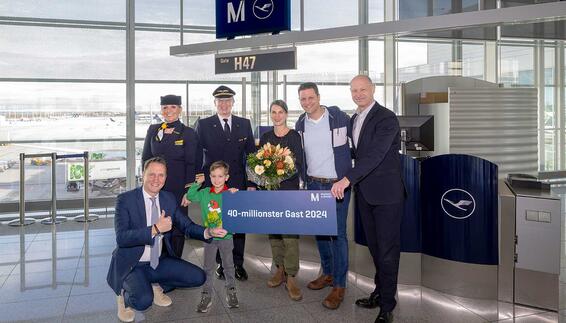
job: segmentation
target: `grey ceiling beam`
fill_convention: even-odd
[[[566,15],[566,1],[555,2],[479,11],[469,12],[385,22],[303,31],[295,31],[274,35],[262,35],[251,37],[174,46],[170,46],[170,55],[177,56],[187,56],[217,53],[224,51],[256,48],[267,48],[302,44],[351,40],[361,37],[377,37],[387,35],[408,35],[416,33],[484,26],[551,21],[563,19]]]

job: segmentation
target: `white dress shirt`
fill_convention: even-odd
[[[226,118],[227,120],[228,118],[227,122],[230,128],[230,132],[232,132],[232,115],[230,114],[231,115]],[[221,125],[222,127],[223,130],[224,128],[224,119],[226,119],[218,114],[217,115],[218,117]]]
[[[142,188],[143,195],[145,207],[145,213],[147,222],[147,226],[151,226],[151,211],[152,207],[151,196]],[[151,245],[145,245],[144,251],[139,261],[142,262],[150,262],[150,255]],[[157,245],[159,252],[160,257],[162,250],[162,238],[164,237],[160,234],[154,237],[158,240]],[[159,193],[156,197],[156,203],[158,211],[160,217],[161,212],[159,200]]]
[[[362,111],[360,112],[358,107],[357,112],[356,110],[357,115],[354,121],[353,128],[353,138],[355,146],[357,147],[362,126],[369,112],[374,105],[376,101],[372,101],[372,103]]]

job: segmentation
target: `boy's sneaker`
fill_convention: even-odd
[[[196,311],[200,313],[207,313],[212,304],[211,297],[209,293],[205,292],[204,291],[201,295],[201,299],[199,305],[198,303],[197,309]]]
[[[238,297],[237,299],[236,291],[235,287],[232,287],[227,290],[227,295],[226,299],[229,308],[238,308],[239,306]]]

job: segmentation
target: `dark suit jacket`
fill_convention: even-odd
[[[145,204],[143,198],[142,187],[120,194],[117,198],[117,202],[115,210],[115,226],[117,246],[113,252],[110,266],[107,277],[108,283],[117,295],[121,293],[123,280],[133,269],[143,254],[145,246],[153,244],[153,239],[151,235],[151,226],[147,224],[145,208]],[[171,193],[162,190],[159,194],[159,201],[161,209],[165,211],[166,215],[171,216],[175,226],[186,235],[204,241],[204,227],[194,223],[180,211],[174,197]],[[169,255],[173,255],[171,243],[171,230],[163,235],[162,243],[167,249]]]
[[[173,193],[177,199],[177,203],[180,204],[182,196],[186,192],[185,185],[194,182],[196,173],[201,171],[202,165],[202,152],[196,132],[179,121],[176,121],[168,125],[175,128],[175,133],[171,134],[165,134],[162,140],[158,141],[156,137],[162,123],[150,125],[147,132],[144,144],[142,156],[142,166],[149,159],[153,157],[159,156],[165,159],[167,163],[167,178],[163,190]]]
[[[401,175],[399,149],[400,151],[400,130],[398,120],[394,113],[376,102],[366,117],[362,126],[359,137],[358,145],[354,147],[353,152],[355,159],[355,167],[345,175],[350,181],[352,186],[356,185],[357,188],[368,203],[373,205],[392,204],[400,202],[404,199],[405,191]],[[350,121],[354,124],[356,115]]]
[[[215,115],[199,120],[195,129],[197,133],[203,149],[204,157],[203,167],[202,171],[206,176],[205,186],[210,186],[209,167],[213,162],[221,160],[225,161],[230,166],[229,175],[228,186],[240,189],[244,189],[248,186],[254,186],[254,184],[247,181],[245,168],[246,158],[249,153],[255,153],[256,149],[250,121],[251,120],[232,115],[232,123],[230,137],[226,136],[223,130],[223,126],[220,121],[217,115]]]

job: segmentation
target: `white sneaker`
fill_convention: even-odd
[[[152,285],[153,292],[154,296],[153,299],[153,303],[158,306],[165,307],[169,306],[173,303],[172,302],[171,298],[163,293],[163,289],[158,285]]]
[[[117,296],[117,304],[118,310],[117,315],[121,322],[133,322],[135,318],[135,312],[130,308],[126,308],[125,305],[124,301],[123,296],[119,295],[121,296]]]

